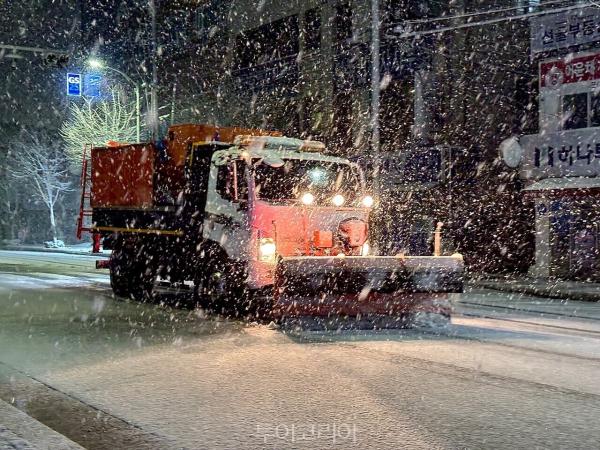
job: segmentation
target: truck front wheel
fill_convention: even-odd
[[[223,258],[215,258],[208,262],[195,281],[195,296],[199,306],[211,312],[228,316],[239,316],[244,315],[243,306],[246,292],[242,277],[235,265]]]

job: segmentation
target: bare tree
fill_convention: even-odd
[[[134,105],[124,100],[121,94],[116,90],[112,90],[107,101],[95,101],[91,99],[83,99],[83,104],[72,103],[70,107],[70,117],[61,127],[60,133],[64,140],[66,145],[65,149],[70,161],[76,164],[80,163],[84,146],[90,144],[94,146],[105,145],[111,141],[122,142],[131,142],[135,140],[136,134],[136,113]]]
[[[11,144],[11,159],[9,175],[14,179],[28,184],[31,188],[32,195],[42,202],[48,208],[53,241],[57,242],[57,230],[55,214],[55,206],[62,194],[70,190],[71,183],[67,180],[69,175],[67,161],[59,143],[46,137],[30,133],[23,133],[20,138]]]

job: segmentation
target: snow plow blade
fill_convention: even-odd
[[[280,259],[276,270],[273,315],[279,319],[316,317],[336,320],[351,318],[364,319],[368,317],[386,317],[388,325],[407,326],[416,313],[431,313],[449,318],[451,309],[447,294],[462,292],[464,267],[462,257],[458,256],[444,257],[374,257],[291,257]]]

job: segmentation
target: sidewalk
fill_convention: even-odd
[[[524,277],[522,278],[499,278],[477,279],[471,280],[467,283],[469,287],[490,289],[507,292],[517,292],[535,296],[583,301],[596,302],[600,301],[600,283],[585,282],[577,281],[568,281],[537,279]]]
[[[82,447],[60,434],[51,429],[4,401],[0,400],[0,450],[82,450]]]
[[[49,253],[57,253],[77,255],[83,255],[92,256],[98,258],[106,258],[110,257],[111,251],[109,250],[102,250],[101,253],[92,253],[91,244],[68,246],[61,248],[47,248],[42,245],[24,245],[4,244],[0,244],[0,250],[19,251],[29,251]]]

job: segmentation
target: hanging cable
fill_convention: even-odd
[[[452,26],[443,27],[439,29],[410,32],[405,32],[397,36],[399,38],[403,38],[416,37],[442,33],[455,30],[462,29],[508,21],[521,20],[533,17],[584,8],[591,6],[593,6],[589,3],[583,4],[566,7],[550,9],[549,10],[530,13],[499,18],[480,21]],[[396,26],[404,25],[405,22],[396,24]],[[390,27],[394,27],[393,23]]]
[[[450,16],[445,16],[423,19],[406,20],[405,23],[412,24],[418,24],[429,23],[472,17],[483,15],[487,15],[496,14],[502,12],[506,12],[526,9],[534,6],[522,5],[523,6],[487,10],[483,10],[471,13],[467,13]],[[534,7],[548,6],[557,3],[561,4],[568,3],[568,0],[553,0],[545,2],[541,2]],[[590,0],[590,6],[594,2]]]

